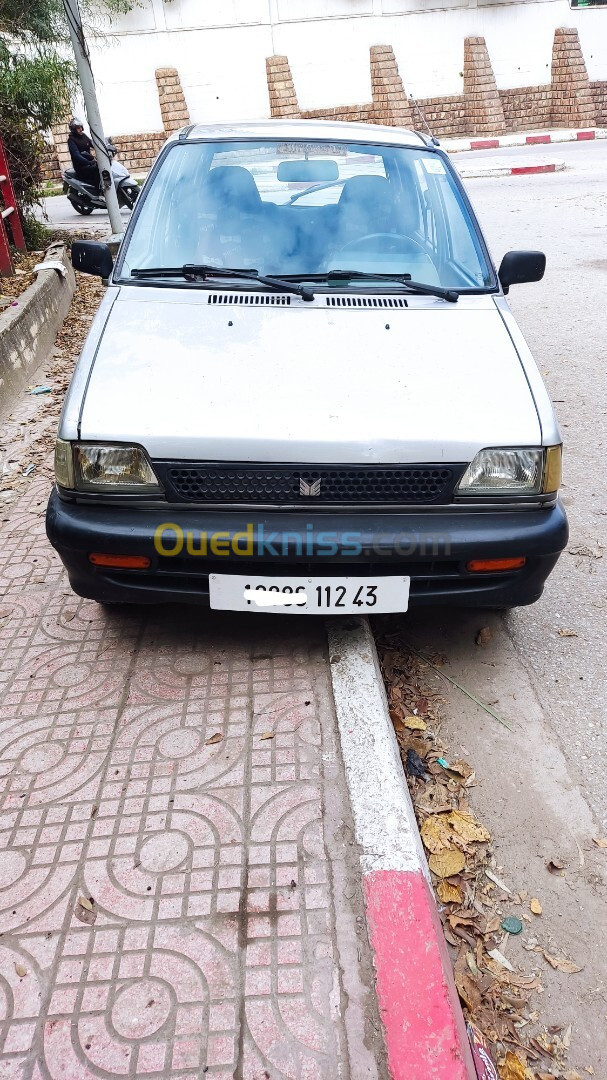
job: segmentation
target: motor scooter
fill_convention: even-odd
[[[70,168],[62,172],[63,190],[73,208],[81,215],[88,216],[96,209],[107,210],[105,198],[96,186],[85,182],[78,178],[74,169]],[[139,188],[137,183],[130,175],[127,169],[121,163],[114,160],[117,151],[113,144],[107,144],[108,153],[112,162],[111,169],[117,193],[119,206],[132,210],[139,193]]]

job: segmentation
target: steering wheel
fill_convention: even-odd
[[[389,242],[384,249],[385,253],[403,250],[398,246],[397,241],[405,241],[407,247],[414,247],[431,262],[432,261],[420,243],[409,236],[402,234],[382,232],[368,234],[351,241],[335,252],[335,255],[351,251],[373,249],[380,238],[388,240]]]

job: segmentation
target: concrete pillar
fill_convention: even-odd
[[[557,28],[555,32],[552,59],[551,124],[555,127],[594,127],[596,122],[595,106],[577,29],[573,28]]]
[[[504,133],[506,125],[501,101],[484,37],[467,37],[464,43],[464,85],[466,133],[478,135],[499,135]]]
[[[158,91],[160,107],[164,131],[168,134],[188,125],[190,121],[190,117],[182,88],[178,71],[173,68],[159,68],[155,72]]]
[[[267,80],[271,117],[284,117],[299,118],[301,114],[290,68],[287,56],[275,55],[266,58]]]
[[[414,126],[411,104],[407,98],[392,46],[378,45],[370,48],[370,60],[373,108],[373,118],[375,122],[397,127],[410,128]]]

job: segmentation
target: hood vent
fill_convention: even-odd
[[[208,299],[208,304],[223,305],[288,306],[291,302],[291,296],[286,294],[243,292],[244,293],[228,292],[229,293],[210,293]]]
[[[327,306],[337,307],[378,308],[407,308],[407,300],[401,297],[378,297],[356,296],[349,295],[347,296],[328,296],[326,299]]]

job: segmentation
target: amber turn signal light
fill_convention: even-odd
[[[466,565],[466,569],[470,572],[476,573],[517,570],[523,567],[526,563],[526,557],[513,557],[511,558],[483,559],[470,560]]]
[[[150,560],[148,557],[135,555],[118,555],[98,553],[90,553],[89,560],[93,565],[107,568],[130,569],[146,569],[150,567]]]

